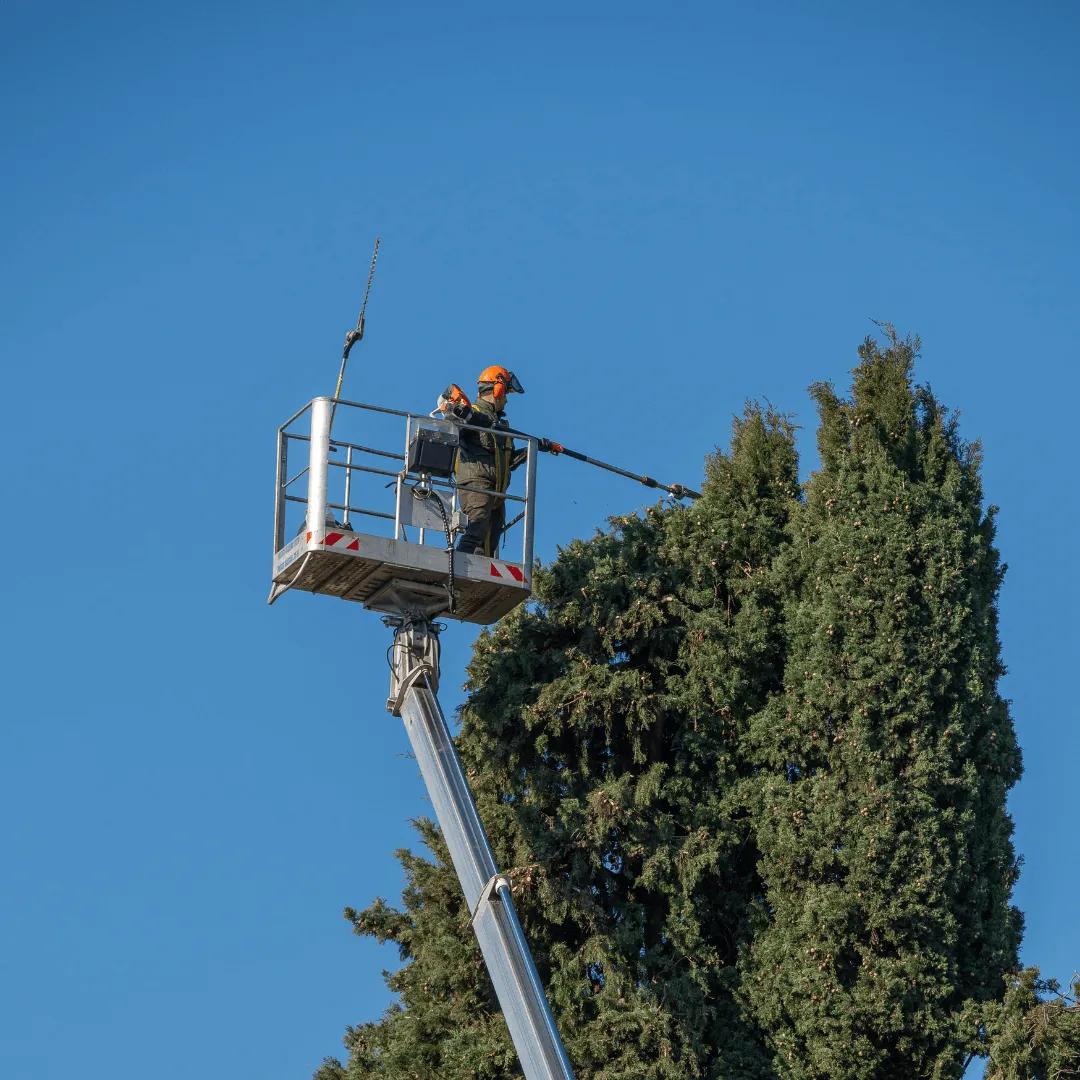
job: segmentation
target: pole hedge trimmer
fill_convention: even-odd
[[[643,474],[637,474],[593,458],[546,438],[537,439],[539,449],[556,455],[560,454],[636,481],[648,487],[663,490],[677,499],[690,498],[695,499],[702,498],[701,493],[680,484],[667,485]],[[436,408],[430,415],[434,417],[445,416],[447,409],[456,406],[470,407],[471,403],[468,397],[457,384],[450,384],[439,397]],[[536,438],[512,429],[500,429],[498,434],[516,435],[527,438]]]
[[[363,339],[365,314],[375,269],[381,238],[377,237],[375,243],[364,296],[357,323],[356,328],[348,333],[345,340],[341,365],[334,395],[330,421],[331,429],[336,411],[336,405],[339,398],[346,366],[352,347]]]

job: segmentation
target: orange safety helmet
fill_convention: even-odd
[[[478,377],[478,385],[481,392],[492,391],[497,401],[503,401],[510,392],[524,393],[524,389],[514,373],[502,366],[492,365],[483,370]]]

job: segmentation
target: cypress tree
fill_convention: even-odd
[[[997,693],[1000,664],[995,602],[1003,571],[994,546],[993,510],[982,511],[979,446],[960,439],[956,417],[943,410],[928,388],[914,388],[910,377],[919,342],[889,335],[884,349],[869,337],[862,346],[850,400],[840,399],[830,385],[816,384],[821,468],[807,484],[805,508],[793,519],[791,546],[776,565],[776,591],[786,598],[787,659],[783,690],[752,721],[746,753],[760,768],[747,790],[753,810],[768,919],[747,953],[743,998],[775,1047],[778,1073],[790,1078],[957,1078],[979,1003],[1001,996],[1000,976],[1015,965],[1021,918],[1008,902],[1016,871],[1005,798],[1021,769],[1007,706]]]

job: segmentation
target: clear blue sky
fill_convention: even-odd
[[[344,332],[354,324],[373,236],[384,237],[365,340],[347,373],[347,396],[424,411],[450,378],[468,385],[482,365],[506,361],[527,384],[513,420],[585,451],[691,485],[746,397],[764,395],[807,425],[804,468],[813,467],[810,381],[845,378],[872,317],[923,336],[920,373],[984,443],[987,498],[1001,505],[1000,545],[1010,568],[1001,606],[1007,682],[1028,771],[1011,800],[1025,870],[1016,894],[1029,919],[1024,957],[1064,980],[1080,962],[1080,837],[1075,824],[1077,603],[1075,442],[1080,14],[1072,3],[546,4],[531,15],[493,4],[4,2],[0,7],[0,339],[5,375],[3,722],[0,749],[0,1075],[15,1078],[304,1078],[326,1053],[339,1053],[343,1025],[376,1017],[389,1000],[379,974],[397,955],[350,936],[340,910],[401,889],[393,848],[412,842],[406,819],[427,809],[399,722],[384,714],[386,630],[356,605],[294,595],[267,609],[274,428],[306,399],[332,390]],[[642,502],[649,492],[566,460],[542,460],[539,555]],[[452,706],[473,631],[453,627],[443,657]]]

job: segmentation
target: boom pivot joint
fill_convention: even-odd
[[[433,694],[438,691],[440,668],[440,645],[438,635],[443,626],[429,620],[423,610],[414,608],[405,610],[400,616],[385,616],[383,624],[394,629],[394,638],[388,654],[391,671],[390,695],[387,701],[387,711],[399,717],[405,696],[415,684],[424,683]]]

